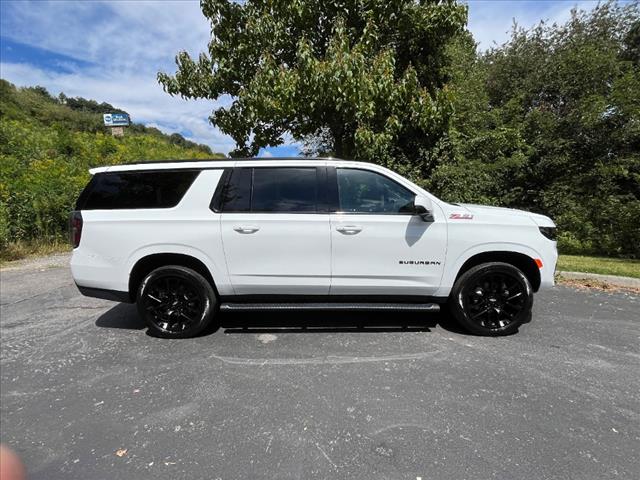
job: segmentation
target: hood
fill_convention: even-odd
[[[523,210],[500,207],[471,204],[459,204],[460,207],[464,207],[466,210],[475,215],[490,215],[511,216],[526,217],[531,219],[539,226],[555,226],[554,222],[548,217],[540,214],[529,212]]]

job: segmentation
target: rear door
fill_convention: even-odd
[[[332,279],[330,293],[334,295],[432,295],[438,289],[443,272],[446,249],[446,221],[440,209],[434,204],[434,222],[426,222],[419,216],[414,214],[414,201],[416,193],[387,176],[375,171],[358,168],[329,168],[329,199],[334,198],[331,219],[332,261]]]
[[[329,216],[325,200],[326,184],[326,172],[324,166],[252,167],[233,168],[222,193],[221,216],[221,232],[230,280],[237,295],[277,294],[282,295],[328,295],[330,281],[330,243]]]

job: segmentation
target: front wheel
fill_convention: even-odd
[[[530,283],[525,275],[517,268],[510,264],[498,262],[491,262],[482,264],[471,268],[458,278],[453,287],[449,301],[451,312],[460,325],[468,331],[477,335],[494,336],[506,335],[517,331],[520,325],[530,318],[533,301],[533,293]]]
[[[200,274],[188,268],[174,265],[161,267],[154,270],[146,276],[140,285],[137,296],[137,305],[140,316],[145,320],[151,334],[166,338],[186,338],[195,336],[202,332],[211,322],[217,309],[217,298],[210,283]]]

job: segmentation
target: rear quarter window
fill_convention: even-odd
[[[137,209],[170,208],[177,205],[200,172],[195,170],[181,170],[179,171],[128,172],[109,172],[96,174],[80,197],[76,206],[76,210],[121,209]]]

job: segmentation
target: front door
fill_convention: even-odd
[[[419,216],[414,214],[413,202],[416,194],[383,174],[365,169],[347,168],[336,168],[335,175],[329,175],[337,183],[338,211],[331,214],[332,278],[330,293],[334,295],[432,295],[438,289],[443,272],[446,250],[446,222],[443,214],[434,203],[434,222],[426,222]]]
[[[221,232],[230,280],[237,295],[275,294],[284,295],[325,295],[329,292],[330,276],[330,234],[328,213],[322,210],[321,196],[323,192],[320,180],[324,173],[324,168],[308,167],[251,167],[234,169],[224,190],[221,218]]]

